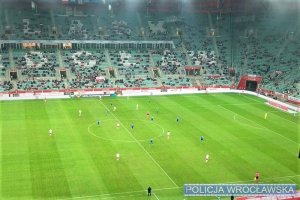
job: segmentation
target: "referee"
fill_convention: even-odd
[[[151,196],[151,192],[152,188],[149,186],[147,190],[148,190],[148,196]]]

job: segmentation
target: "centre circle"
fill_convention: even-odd
[[[142,142],[150,141],[150,138],[154,140],[164,135],[164,128],[160,125],[155,122],[150,120],[132,119],[128,119],[120,121],[116,119],[106,119],[102,120],[96,121],[88,126],[88,133],[100,139],[108,141],[121,142],[127,143]]]

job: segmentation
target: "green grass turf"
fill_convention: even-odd
[[[86,98],[62,100],[48,100],[6,101],[0,102],[0,161],[0,199],[66,199],[70,198],[83,199],[147,199],[145,190],[151,185],[155,194],[151,199],[204,199],[183,197],[183,183],[252,183],[256,171],[261,172],[261,183],[300,183],[298,151],[299,147],[299,118],[265,105],[263,100],[247,95],[225,94],[204,94],[202,95],[184,95],[140,97],[105,97],[101,100],[93,98]],[[145,117],[148,111],[155,117],[153,122]],[[56,135],[50,137],[47,132],[51,127]],[[208,152],[210,156],[209,162],[205,164],[205,156]],[[120,153],[120,160],[116,162],[115,153]],[[200,135],[205,136],[205,142],[200,142]],[[149,138],[154,138],[154,145],[149,144]],[[172,132],[169,140],[166,136],[167,131]],[[82,109],[82,117],[78,116],[78,109]],[[176,124],[176,116],[180,116],[180,122]],[[95,124],[98,118],[101,122],[99,127]],[[111,104],[118,108],[113,113]],[[265,112],[268,112],[268,119],[264,119]],[[131,122],[135,125],[133,130],[130,126]],[[138,103],[140,110],[135,110]],[[120,122],[120,128],[115,126]]]

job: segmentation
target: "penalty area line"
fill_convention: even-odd
[[[235,119],[233,120],[241,125],[250,127],[262,130],[266,130],[265,127],[260,126],[260,127],[255,126],[248,124],[240,122],[237,118],[238,115],[236,113],[233,118]]]
[[[236,115],[238,115],[245,119],[258,125],[264,128],[270,132],[272,132],[278,135],[279,136],[280,136],[285,139],[297,145],[298,145],[300,144],[288,138],[281,134],[270,129],[269,128],[262,125],[258,123],[243,116],[238,114],[235,112],[222,106],[223,105],[217,105],[222,108],[223,108],[223,109],[228,111]]]
[[[290,122],[294,124],[298,124],[290,120],[288,120],[278,115],[275,116],[281,117],[280,118]],[[244,97],[245,97],[252,100],[252,101],[261,102],[256,99],[253,99],[249,97],[244,95]],[[278,111],[271,111],[268,113],[272,113],[275,112],[273,113],[278,112],[285,112],[279,109]],[[266,102],[262,103],[265,104],[266,104]],[[275,107],[270,106],[273,108]],[[276,109],[278,109],[277,107]]]

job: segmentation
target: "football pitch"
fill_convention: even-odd
[[[263,100],[253,96],[232,94],[204,94],[200,95],[181,95],[134,97],[104,97],[100,100],[96,98],[58,99],[52,100],[0,101],[0,199],[7,199],[136,199],[172,200],[195,199],[216,199],[216,197],[183,197],[183,187],[184,183],[254,183],[255,172],[260,172],[260,183],[296,183],[299,190],[300,174],[298,154],[299,148],[299,117],[278,110],[266,105]],[[148,198],[146,190],[150,185],[152,189],[152,196]],[[209,161],[205,162],[205,155],[209,153]],[[53,134],[49,136],[49,129],[53,129]],[[121,155],[118,161],[116,154]],[[83,111],[79,117],[79,110]],[[200,141],[202,135],[204,140]]]

